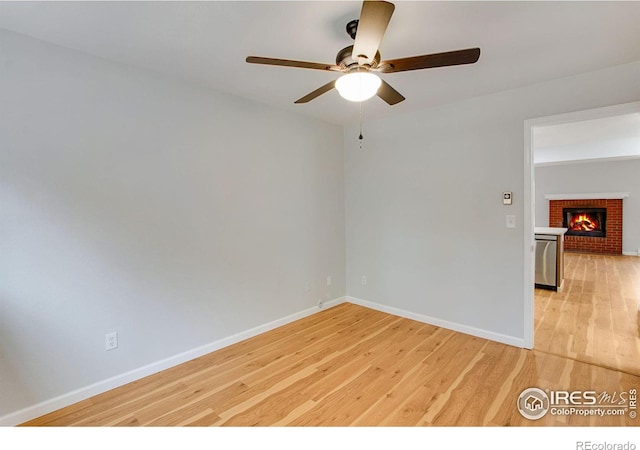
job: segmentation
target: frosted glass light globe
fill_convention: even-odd
[[[381,80],[377,75],[367,72],[353,72],[343,76],[336,81],[335,86],[341,96],[349,101],[360,102],[368,99],[374,96],[377,92],[381,84]]]

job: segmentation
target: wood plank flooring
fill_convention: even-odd
[[[555,425],[584,426],[588,425],[607,426],[639,425],[640,420],[624,416],[557,416],[549,414],[537,421],[526,420],[516,409],[517,397],[527,388],[607,391],[611,393],[640,388],[640,377],[542,352],[525,350],[458,333],[346,303],[271,331],[28,422],[25,426],[453,426],[540,426]]]
[[[535,289],[535,349],[541,351],[626,372],[640,376],[640,315],[637,308],[640,303],[640,258],[631,256],[612,256],[571,253],[565,253],[565,280],[562,292]]]

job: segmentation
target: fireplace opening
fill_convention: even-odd
[[[563,208],[563,227],[568,229],[566,235],[598,237],[606,237],[606,208]]]

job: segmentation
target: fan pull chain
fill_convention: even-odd
[[[359,105],[359,138],[358,136],[359,142],[359,148],[362,149],[362,143],[363,139],[362,130],[362,102],[360,102]]]

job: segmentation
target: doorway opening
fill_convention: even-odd
[[[603,133],[612,127],[601,125],[623,120],[640,121],[640,102],[625,104],[528,120],[524,122],[525,146],[525,209],[524,213],[525,235],[525,345],[529,348],[640,375],[640,338],[637,333],[638,304],[620,293],[633,289],[640,289],[640,281],[635,277],[625,277],[624,273],[640,273],[640,258],[627,256],[603,254],[578,247],[565,255],[565,285],[561,292],[534,290],[535,250],[534,231],[536,227],[559,227],[571,229],[578,235],[569,239],[603,242],[609,238],[608,225],[613,219],[600,208],[559,208],[558,217],[550,217],[550,198],[576,199],[586,192],[589,198],[599,198],[600,193],[607,198],[614,193],[585,188],[577,174],[589,167],[594,171],[597,165],[639,163],[621,160],[640,159],[639,147],[636,143],[636,152],[625,150],[622,145],[610,146],[608,154],[600,155],[594,149],[599,146],[586,142],[596,123]],[[580,135],[581,145],[572,147],[570,139],[565,139],[562,145],[549,145],[549,130],[558,131],[564,125],[575,130],[593,128]],[[564,187],[559,193],[557,186],[571,185],[559,183],[547,190],[546,186],[551,176],[567,172],[577,188]],[[611,282],[621,283],[620,289],[611,289]],[[616,190],[615,195],[624,198],[626,193]],[[536,177],[538,168],[545,175]],[[640,130],[636,138],[640,144]],[[610,317],[617,317],[615,325]]]

